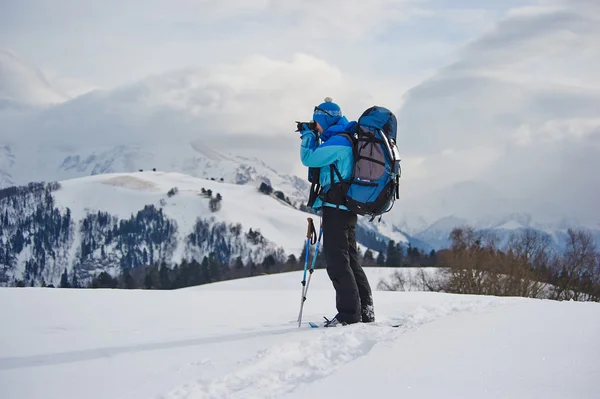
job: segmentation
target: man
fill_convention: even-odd
[[[350,126],[347,118],[343,116],[340,107],[328,96],[323,103],[315,107],[313,117],[315,134],[305,123],[300,130],[302,141],[300,154],[302,162],[305,166],[319,169],[319,184],[323,187],[321,193],[314,202],[313,208],[322,211],[323,249],[327,266],[327,271],[336,292],[337,315],[326,323],[327,327],[363,322],[374,322],[374,311],[371,288],[364,271],[359,263],[356,240],[356,231],[357,215],[348,210],[344,203],[344,196],[337,172],[345,180],[351,178],[353,171],[353,153],[350,137],[345,133]]]

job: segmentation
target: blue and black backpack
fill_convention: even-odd
[[[374,106],[363,112],[356,124],[351,124],[348,132],[344,133],[352,143],[354,159],[353,173],[350,179],[343,180],[340,173],[334,165],[330,165],[331,177],[335,173],[341,183],[332,184],[331,188],[325,196],[325,200],[334,204],[344,205],[354,213],[371,217],[371,221],[376,217],[391,210],[395,200],[399,198],[399,180],[401,175],[400,160],[396,143],[397,131],[397,119],[391,111],[383,107]]]

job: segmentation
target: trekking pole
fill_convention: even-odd
[[[322,226],[320,229],[318,238],[310,269],[309,270],[309,275],[308,280],[306,286],[305,290],[304,288],[303,302],[301,306],[301,315],[302,313],[302,306],[304,302],[305,300],[306,302],[306,297],[309,287],[311,279],[313,273],[320,246],[322,233]]]
[[[306,245],[305,258],[303,279],[301,283],[302,284],[301,301],[300,310],[298,318],[298,327],[300,327],[301,323],[303,307],[305,299],[306,277],[308,266],[309,254],[311,242],[311,239],[314,234],[314,226],[312,218],[307,218],[308,224],[306,239]]]

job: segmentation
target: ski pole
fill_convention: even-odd
[[[315,265],[319,250],[321,242],[322,232],[322,226],[320,229],[318,238],[310,269],[309,270],[309,275],[308,280],[306,286],[305,290],[304,288],[303,302],[306,301],[306,298],[310,283],[312,275],[313,274]]]
[[[306,239],[305,245],[306,247],[305,258],[303,279],[301,283],[302,284],[301,301],[300,310],[298,318],[298,327],[302,326],[301,325],[302,314],[303,306],[305,299],[306,275],[308,267],[309,254],[311,242],[311,238],[314,233],[314,226],[312,218],[307,218],[308,224]]]

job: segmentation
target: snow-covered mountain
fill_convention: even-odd
[[[26,184],[31,181],[55,181],[105,173],[145,171],[155,169],[165,171],[175,171],[202,178],[220,180],[235,184],[250,184],[257,187],[263,182],[268,184],[276,190],[280,190],[296,202],[305,201],[309,186],[308,182],[295,176],[283,174],[266,165],[264,161],[258,159],[227,154],[222,154],[197,140],[189,143],[182,143],[174,147],[166,147],[150,144],[145,146],[136,144],[126,145],[73,148],[65,147],[48,147],[45,151],[41,148],[5,145],[0,146],[1,157],[0,162],[0,185],[5,187],[16,184]]]
[[[101,174],[49,184],[32,184],[0,191],[0,244],[0,284],[11,285],[18,281],[36,285],[51,284],[57,285],[63,273],[84,283],[104,270],[116,276],[124,269],[164,262],[173,265],[194,259],[199,261],[213,253],[218,261],[231,265],[239,257],[245,264],[262,262],[269,255],[282,262],[290,255],[301,256],[308,217],[312,217],[319,229],[318,217],[298,210],[274,193],[265,195],[252,185],[234,184],[173,173],[145,171],[133,173]],[[373,249],[389,238],[399,241],[405,240],[403,233],[385,230],[386,224],[361,229],[362,250],[374,244]]]
[[[65,268],[68,275],[76,274],[80,281],[87,280],[103,270],[117,276],[123,267],[132,267],[164,261],[169,265],[192,259],[200,260],[213,251],[220,262],[231,263],[239,256],[245,262],[260,262],[269,254],[281,260],[288,254],[300,255],[308,215],[275,197],[262,194],[255,187],[196,178],[176,173],[141,172],[132,174],[105,174],[64,181],[49,188],[42,185],[23,187],[21,195],[4,189],[0,238],[3,245],[1,260],[5,284],[21,280],[35,284],[57,284]],[[211,207],[210,201],[218,201],[218,206]]]
[[[434,190],[422,196],[402,198],[397,202],[390,218],[392,224],[412,237],[426,243],[435,249],[444,248],[449,244],[449,235],[453,228],[467,226],[495,233],[501,243],[506,242],[511,233],[524,229],[535,229],[547,234],[553,239],[555,246],[561,246],[568,228],[584,228],[589,230],[597,237],[597,241],[600,245],[600,224],[598,220],[582,219],[560,212],[558,207],[549,200],[545,202],[535,201],[528,198],[513,198],[505,196],[484,183],[472,181],[464,181]]]
[[[301,272],[247,278],[172,291],[141,290],[9,288],[0,289],[0,312],[3,321],[0,344],[0,397],[16,399],[81,398],[83,391],[87,399],[122,398],[195,398],[218,399],[265,398],[465,398],[595,398],[600,388],[600,368],[596,367],[599,350],[600,314],[597,303],[415,292],[376,291],[377,282],[395,269],[365,268],[374,290],[376,322],[328,329],[297,328]],[[334,315],[335,293],[324,271],[317,271],[313,276],[304,309],[304,323]]]

